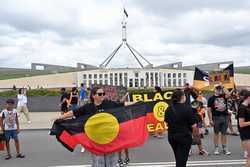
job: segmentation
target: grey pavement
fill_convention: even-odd
[[[56,140],[54,136],[48,136],[48,130],[37,130],[29,131],[21,131],[20,136],[21,146],[22,152],[26,155],[26,159],[16,159],[15,157],[8,161],[4,160],[5,152],[0,152],[0,167],[47,167],[64,166],[71,167],[75,166],[82,167],[87,167],[86,165],[90,164],[90,153],[87,151],[83,153],[80,152],[80,145],[72,153],[67,150]],[[134,148],[130,150],[131,167],[136,166],[166,167],[173,166],[174,160],[173,153],[167,141],[166,137],[163,139],[158,139],[151,136],[144,146],[138,148]],[[240,143],[239,136],[229,136],[229,148],[233,154],[228,156],[224,155],[214,156],[216,155],[202,156],[198,155],[196,146],[193,149],[194,154],[189,159],[189,166],[202,166],[209,167],[207,166],[234,167],[238,167],[242,166],[243,160],[243,155],[242,151],[240,147]],[[212,134],[205,136],[204,143],[206,149],[212,154],[213,149]],[[12,145],[12,155],[15,155],[14,142]]]
[[[21,113],[19,114],[20,128],[22,129],[29,130],[50,129],[52,127],[53,121],[52,123],[51,119],[59,116],[60,114],[59,110],[58,112],[30,112],[31,124],[28,124],[28,123],[23,113]]]

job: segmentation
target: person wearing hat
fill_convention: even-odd
[[[214,144],[215,148],[214,152],[215,156],[220,154],[219,149],[219,136],[221,141],[222,146],[222,150],[223,154],[228,155],[232,154],[231,153],[228,149],[227,144],[227,138],[228,118],[228,110],[227,101],[230,96],[230,94],[228,90],[224,88],[222,84],[218,84],[217,86],[216,84],[214,91],[214,95],[209,98],[208,103],[208,113],[210,125],[213,126],[214,130]]]
[[[242,141],[242,144],[247,153],[247,162],[246,166],[249,167],[250,165],[250,91],[246,91],[244,95],[243,101],[240,106],[239,109],[239,116],[238,114],[239,120],[239,127],[240,137]]]
[[[11,138],[14,139],[15,142],[16,152],[17,153],[16,158],[25,158],[25,156],[20,153],[20,145],[18,137],[18,133],[20,132],[19,123],[16,109],[14,109],[14,105],[15,103],[13,99],[8,99],[6,102],[6,106],[4,110],[0,113],[0,124],[4,132],[6,143],[7,155],[4,160],[8,160],[12,158],[10,151],[10,147],[9,143]]]

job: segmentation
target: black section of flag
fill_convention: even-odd
[[[227,71],[228,70],[230,74],[230,77],[234,77],[234,68],[233,64],[230,64],[229,66],[224,69],[224,71]]]
[[[208,77],[209,77],[208,73],[206,73],[206,72],[199,69],[200,68],[195,67],[194,81],[195,80],[204,81],[208,81]]]
[[[124,13],[126,16],[127,18],[128,16],[128,14],[126,10],[125,9],[124,7]]]

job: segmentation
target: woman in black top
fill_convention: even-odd
[[[241,140],[242,140],[244,149],[247,151],[247,162],[246,167],[250,167],[250,92],[248,91],[247,91],[244,96],[244,99],[239,108],[239,125],[240,129],[239,129]]]
[[[71,93],[70,92],[69,103],[69,107],[70,105],[72,110],[76,110],[78,107],[79,100],[79,96],[78,91],[76,87],[73,87]]]
[[[104,112],[108,109],[110,109],[120,107],[124,105],[130,105],[136,103],[134,102],[127,102],[121,103],[113,101],[107,100],[105,100],[105,93],[103,89],[99,87],[95,87],[91,90],[90,97],[91,103],[88,103],[72,111],[70,111],[59,117],[52,120],[54,120],[72,118],[73,116],[77,118],[84,115],[91,115],[100,112]],[[102,155],[98,155],[92,154],[92,167],[116,167],[115,153],[110,153],[110,154]]]
[[[194,137],[198,137],[198,130],[197,126],[195,122],[196,122],[194,115],[193,115],[191,107],[186,104],[185,105],[186,99],[186,97],[184,93],[185,92],[180,89],[176,89],[173,93],[172,98],[172,102],[171,106],[167,109],[165,116],[165,121],[167,122],[168,126],[168,140],[174,152],[176,163],[176,167],[186,167],[186,165],[188,158],[189,151],[191,147],[192,141],[192,132],[193,130],[193,135]]]

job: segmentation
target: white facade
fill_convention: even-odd
[[[80,86],[81,83],[85,83],[87,87],[92,83],[114,85],[121,85],[129,87],[138,88],[159,86],[162,87],[180,87],[187,83],[193,84],[194,71],[185,70],[169,69],[153,69],[155,68],[147,69],[141,69],[137,68],[131,69],[123,68],[125,69],[104,69],[90,70],[75,72],[68,73],[54,74],[45,75],[29,77],[19,78],[4,80],[0,80],[0,89],[12,88],[14,84],[17,87],[29,87],[33,89],[40,88],[40,87],[47,88],[54,88],[69,87]],[[235,74],[235,80],[237,87],[250,87],[250,74]]]
[[[117,86],[121,86],[137,88],[141,87],[152,87],[156,86],[165,87],[180,87],[184,86],[185,83],[191,83],[192,85],[193,76],[194,72],[186,70],[166,69],[129,69],[131,68],[125,69],[126,68],[122,69],[103,69],[83,71],[77,72],[77,77],[78,85],[82,84],[83,82],[86,86],[90,86],[92,84],[104,84]]]

